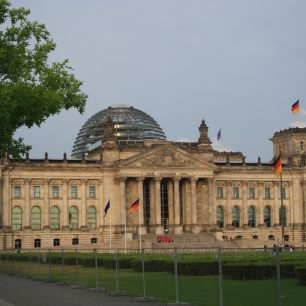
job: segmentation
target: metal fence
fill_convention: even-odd
[[[192,305],[219,306],[306,306],[306,251],[302,249],[284,248],[275,247],[259,249],[201,249],[174,249],[170,248],[131,250],[116,249],[72,250],[7,250],[0,252],[0,272],[17,275],[56,283],[69,285],[73,288],[82,288],[87,287],[95,291],[106,291],[111,295],[119,295],[128,294],[135,297],[135,301],[151,301],[155,299],[168,303],[180,305],[184,303]]]

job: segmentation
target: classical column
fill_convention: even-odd
[[[216,212],[214,202],[215,204],[215,190],[216,188],[215,183],[215,179],[213,178],[207,178],[208,186],[207,195],[208,193],[208,223],[210,227],[215,227],[215,216]]]
[[[43,189],[44,195],[43,193],[44,199],[42,209],[42,229],[49,229],[49,209],[50,211],[49,205],[50,207],[49,198],[49,186],[50,180],[48,179],[44,179],[44,191]]]
[[[152,180],[151,179],[149,183],[150,201],[150,225],[153,227],[150,227],[150,232],[151,230],[151,229],[155,229],[155,223],[156,219],[155,212],[155,188],[154,181]]]
[[[3,179],[2,190],[3,194],[2,195],[2,215],[3,222],[2,224],[4,228],[11,228],[12,224],[10,219],[11,213],[10,211],[12,208],[10,204],[10,189],[11,189],[9,185],[9,176],[8,174],[4,174],[2,178]]]
[[[144,210],[143,191],[143,183],[144,179],[143,177],[139,177],[137,178],[138,186],[138,195],[139,201],[140,203],[138,212],[139,216],[139,226],[138,233],[142,235],[146,234],[146,228],[144,225]]]
[[[280,225],[279,214],[280,200],[280,196],[279,184],[278,182],[274,182],[273,188],[274,188],[273,194],[274,198],[272,209],[272,222],[271,226]]]
[[[174,180],[174,215],[175,233],[178,234],[182,234],[183,232],[183,228],[181,224],[181,218],[180,213],[181,215],[180,204],[180,191],[179,189],[180,179],[179,177],[175,177]]]
[[[226,226],[231,228],[232,227],[232,223],[231,206],[232,206],[231,201],[232,196],[231,195],[231,189],[232,185],[231,182],[227,181],[226,182],[226,199],[225,216],[225,222]]]
[[[264,192],[263,194],[264,187],[262,182],[259,182],[258,185],[258,201],[257,210],[256,219],[257,227],[261,227],[260,228],[264,227],[264,219],[263,215],[264,207],[264,202],[263,200],[264,196]]]
[[[30,179],[25,179],[24,182],[25,182],[24,189],[24,201],[25,205],[24,210],[24,216],[23,220],[24,224],[24,229],[29,229],[30,227],[30,190]]]
[[[87,180],[83,180],[85,179],[81,180],[81,201],[80,210],[81,208],[80,215],[81,215],[80,218],[81,223],[80,224],[80,229],[86,229],[87,227],[87,201],[86,186]]]
[[[192,232],[194,233],[198,233],[200,232],[200,228],[198,224],[197,214],[198,214],[197,206],[196,187],[197,178],[193,177],[190,179],[191,187],[191,214]]]
[[[98,199],[97,216],[97,228],[101,228],[102,224],[102,221],[104,217],[104,209],[107,202],[105,202],[103,194],[103,180],[101,179],[100,178],[98,186],[99,190],[98,189],[99,194]],[[97,194],[98,196],[98,193]]]
[[[161,182],[161,178],[160,177],[156,177],[154,178],[155,184],[155,216],[156,234],[158,234],[159,235],[164,233],[164,229],[162,228],[161,221],[161,193],[160,195],[161,189],[161,185],[160,187]]]
[[[68,181],[67,179],[63,179],[62,183],[62,195],[63,203],[62,212],[62,216],[61,221],[62,229],[67,229],[69,228],[68,207]]]
[[[168,230],[172,230],[173,229],[174,221],[174,185],[172,180],[169,180],[167,185],[168,199]]]
[[[247,227],[248,225],[248,192],[247,188],[248,186],[247,182],[242,181],[242,198],[241,213],[241,217],[242,227]]]
[[[202,222],[205,227],[205,229],[207,229],[209,228],[209,224],[213,224],[215,227],[215,211],[214,213],[211,220],[209,218],[209,202],[208,183],[206,178],[206,183],[201,185],[201,192],[203,199],[203,205],[202,218]]]
[[[184,201],[184,205],[185,221],[184,219],[185,230],[188,232],[190,232],[192,228],[192,212],[191,193],[191,184],[190,180],[185,180],[183,185]]]
[[[303,216],[302,209],[302,197],[301,199],[302,192],[300,182],[298,179],[295,179],[291,182],[290,183],[289,188],[290,192],[289,197],[290,195],[289,201],[294,204],[289,206],[291,211],[287,213],[287,227],[290,223],[296,227],[300,227],[301,226],[303,222],[302,217]],[[290,219],[289,221],[289,217],[290,215]]]
[[[120,217],[121,223],[125,228],[127,220],[126,202],[126,177],[120,177],[120,208],[121,206],[120,213]]]

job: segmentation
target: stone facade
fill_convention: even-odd
[[[20,248],[25,249],[40,248],[88,248],[129,247],[138,242],[139,236],[143,238],[144,243],[147,236],[168,234],[175,236],[190,234],[198,236],[207,232],[220,242],[235,239],[282,242],[282,239],[297,246],[305,243],[305,216],[306,182],[305,153],[306,129],[289,129],[275,133],[272,139],[275,155],[281,152],[284,157],[282,184],[274,172],[273,162],[262,163],[260,159],[255,163],[247,162],[241,152],[218,152],[213,150],[208,135],[208,128],[203,120],[200,126],[200,136],[198,142],[190,143],[182,143],[167,141],[146,141],[139,143],[118,142],[112,135],[112,123],[110,119],[101,146],[79,160],[68,160],[65,154],[62,160],[49,159],[47,153],[44,159],[30,159],[28,155],[23,161],[4,159],[0,162],[0,208],[1,222],[0,249]],[[129,208],[139,198],[139,206],[134,211]],[[110,209],[104,210],[109,200]],[[281,200],[281,186],[283,201]],[[283,215],[283,227],[281,220]]]

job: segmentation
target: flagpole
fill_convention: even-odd
[[[284,241],[285,243],[284,238],[284,213],[283,198],[283,194],[282,189],[283,191],[282,182],[282,171],[280,174],[280,188],[281,204],[281,228],[282,242],[282,246],[284,246]]]
[[[111,253],[112,243],[112,234],[111,230],[112,222],[112,211],[110,211],[110,251]]]
[[[140,251],[141,253],[142,247],[142,242],[141,235],[140,220],[140,208],[139,206],[138,208],[138,216],[139,230],[139,241],[140,239],[139,243]],[[140,204],[138,205],[140,206]]]
[[[125,254],[127,251],[127,236],[126,238],[127,234],[127,208],[125,203],[124,202],[125,216],[125,222],[124,237],[124,242]]]

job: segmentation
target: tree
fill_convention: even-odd
[[[54,51],[56,46],[44,24],[28,20],[30,11],[24,8],[13,8],[8,0],[0,0],[0,157],[6,154],[14,158],[21,158],[31,147],[23,143],[23,139],[14,139],[14,134],[17,129],[22,126],[32,127],[34,125],[40,126],[49,116],[57,114],[64,109],[74,108],[83,113],[87,97],[80,89],[82,82],[76,79],[66,59],[62,62],[47,63],[50,52]]]

